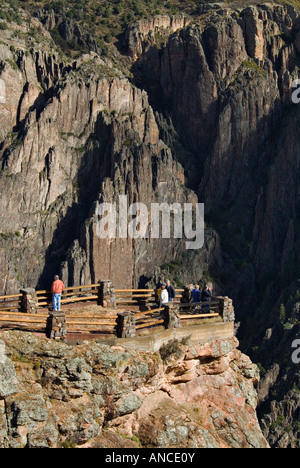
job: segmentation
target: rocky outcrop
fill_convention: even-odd
[[[0,416],[6,424],[1,424],[0,446],[14,448],[29,447],[33,448],[71,446],[96,447],[106,446],[108,440],[113,441],[114,447],[139,447],[182,448],[187,447],[200,448],[247,447],[264,448],[269,447],[260,430],[255,412],[257,397],[253,385],[259,378],[258,370],[245,355],[238,351],[236,339],[220,340],[203,345],[169,342],[161,353],[138,352],[131,354],[125,348],[111,348],[96,341],[73,346],[52,341],[22,332],[1,332],[1,338],[4,344],[7,362],[14,369],[10,391],[0,393]],[[4,367],[0,367],[0,383],[3,377]]]
[[[74,20],[65,15],[63,11],[57,11],[46,9],[40,9],[34,14],[41,22],[47,31],[58,33],[61,38],[65,43],[65,45],[79,51],[86,52],[90,51],[98,53],[101,55],[102,50],[97,44],[96,40],[89,34]]]
[[[178,16],[158,15],[153,18],[141,20],[129,27],[126,33],[126,39],[130,56],[135,60],[137,59],[150,48],[157,45],[157,39],[162,35],[166,37],[172,33],[185,27],[191,22],[191,19],[183,16]]]
[[[280,367],[278,364],[274,364],[272,368],[267,372],[263,379],[262,378],[258,387],[258,396],[259,404],[263,403],[267,398],[269,395],[270,391],[274,386],[279,376],[280,372]]]
[[[282,401],[271,400],[268,413],[262,417],[261,422],[262,430],[272,448],[299,448],[299,432],[298,417],[300,406],[300,402],[299,390],[289,390]]]

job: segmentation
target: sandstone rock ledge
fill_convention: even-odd
[[[259,378],[258,368],[237,349],[238,343],[235,338],[210,342],[205,345],[171,342],[157,353],[137,352],[131,355],[125,348],[108,346],[96,341],[86,342],[75,345],[60,343],[29,333],[6,331],[0,333],[1,346],[0,373],[0,448],[112,447],[183,448],[267,448],[268,445],[261,432],[256,415],[257,396],[253,385]]]

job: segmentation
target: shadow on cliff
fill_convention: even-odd
[[[170,76],[163,76],[162,63],[164,50],[151,45],[133,65],[132,70],[134,84],[147,92],[150,104],[156,112],[155,116],[160,128],[160,138],[170,147],[185,170],[186,186],[194,190],[205,205],[209,223],[220,235],[224,261],[219,272],[214,272],[225,286],[227,293],[236,301],[239,319],[250,311],[252,306],[261,304],[267,288],[281,290],[283,273],[282,262],[282,253],[285,249],[291,221],[296,225],[293,195],[286,196],[286,209],[282,198],[277,200],[280,209],[271,213],[272,219],[268,222],[270,201],[268,197],[273,189],[271,185],[274,171],[278,171],[278,188],[280,184],[280,170],[286,174],[285,180],[291,180],[292,193],[297,193],[296,182],[280,159],[283,144],[291,154],[288,141],[283,142],[282,135],[286,133],[291,135],[296,119],[295,108],[277,98],[266,87],[269,83],[264,74],[257,76],[254,70],[246,70],[235,86],[229,85],[226,90],[218,89],[218,99],[212,102],[205,112],[189,109],[181,95],[184,90],[179,88],[188,85],[184,82],[186,63],[182,59],[180,75],[174,81],[170,70]],[[244,127],[231,117],[226,128],[221,117],[228,108],[232,115],[255,109],[256,125],[245,120]],[[260,79],[260,87],[249,95],[247,91],[256,79]],[[267,113],[259,106],[269,98],[271,110]],[[193,94],[195,87],[191,81],[190,91],[185,89],[185,96]],[[226,130],[230,135],[230,144],[226,145]],[[243,103],[239,103],[238,95],[243,95]],[[170,86],[163,90],[162,83],[166,83]],[[278,94],[283,92],[279,83]],[[297,144],[295,143],[295,154],[297,154]],[[278,197],[274,191],[274,200]]]
[[[197,192],[204,172],[204,164],[213,147],[212,143],[216,138],[217,127],[215,123],[221,111],[220,99],[213,101],[203,114],[199,105],[197,117],[191,122],[190,103],[183,100],[179,103],[177,93],[182,94],[180,87],[184,87],[183,79],[188,60],[182,60],[181,79],[176,83],[173,79],[171,69],[168,73],[163,67],[164,56],[168,47],[159,48],[155,45],[151,45],[133,64],[131,70],[133,76],[131,80],[133,85],[147,92],[149,103],[155,112],[155,116],[160,132],[160,139],[172,150],[173,156],[184,168],[186,178],[185,185],[190,189]],[[189,97],[194,91],[192,82],[191,88],[188,92]]]
[[[98,198],[100,193],[103,180],[107,177],[111,177],[114,163],[111,151],[111,126],[105,120],[105,115],[99,114],[97,122],[95,123],[94,132],[90,134],[85,144],[85,148],[78,171],[76,180],[72,180],[72,185],[68,188],[68,192],[73,192],[73,203],[66,210],[65,214],[60,220],[53,235],[52,241],[46,251],[44,268],[39,278],[37,286],[38,289],[49,288],[55,274],[59,274],[62,262],[66,260],[67,254],[74,241],[81,238],[81,229],[85,222],[90,216],[91,211],[95,202]],[[51,208],[55,211],[55,205]]]

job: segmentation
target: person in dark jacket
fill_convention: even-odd
[[[192,290],[191,295],[193,304],[194,303],[200,303],[201,301],[201,296],[200,287],[199,285],[195,285],[195,288]],[[194,312],[196,315],[198,306],[196,304],[194,308]]]
[[[197,303],[201,302],[201,294],[199,285],[196,285],[194,289],[192,290],[191,294],[193,303]]]
[[[201,302],[208,302],[211,300],[211,296],[212,296],[211,292],[208,286],[205,286],[202,291],[201,294]],[[208,313],[210,312],[209,305],[203,305],[202,308],[202,312],[204,313]]]
[[[176,294],[175,289],[171,284],[171,283],[169,279],[166,283],[166,288],[168,292],[169,296],[169,302],[173,302],[173,301],[175,298]]]

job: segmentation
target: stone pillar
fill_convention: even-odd
[[[46,331],[47,337],[51,339],[63,339],[65,338],[67,334],[66,325],[66,319],[65,314],[61,311],[52,311],[49,316],[47,320]]]
[[[117,314],[117,318],[116,333],[119,339],[120,338],[131,338],[136,336],[136,323],[135,316],[134,312],[121,312]]]
[[[98,298],[99,303],[102,307],[106,307],[115,309],[116,307],[116,298],[114,284],[109,280],[101,280],[99,284],[98,294],[99,300]]]
[[[233,303],[232,299],[231,299],[227,297],[217,297],[217,298],[220,302],[220,314],[223,318],[223,322],[234,322],[235,320],[235,315]]]
[[[163,306],[164,308],[164,313],[163,311],[164,317],[164,325],[166,329],[177,328],[181,327],[180,326],[180,310],[178,306],[171,302]]]
[[[23,295],[21,299],[21,311],[25,313],[37,313],[38,309],[38,298],[35,289],[31,288],[28,288],[20,290],[21,294]]]

